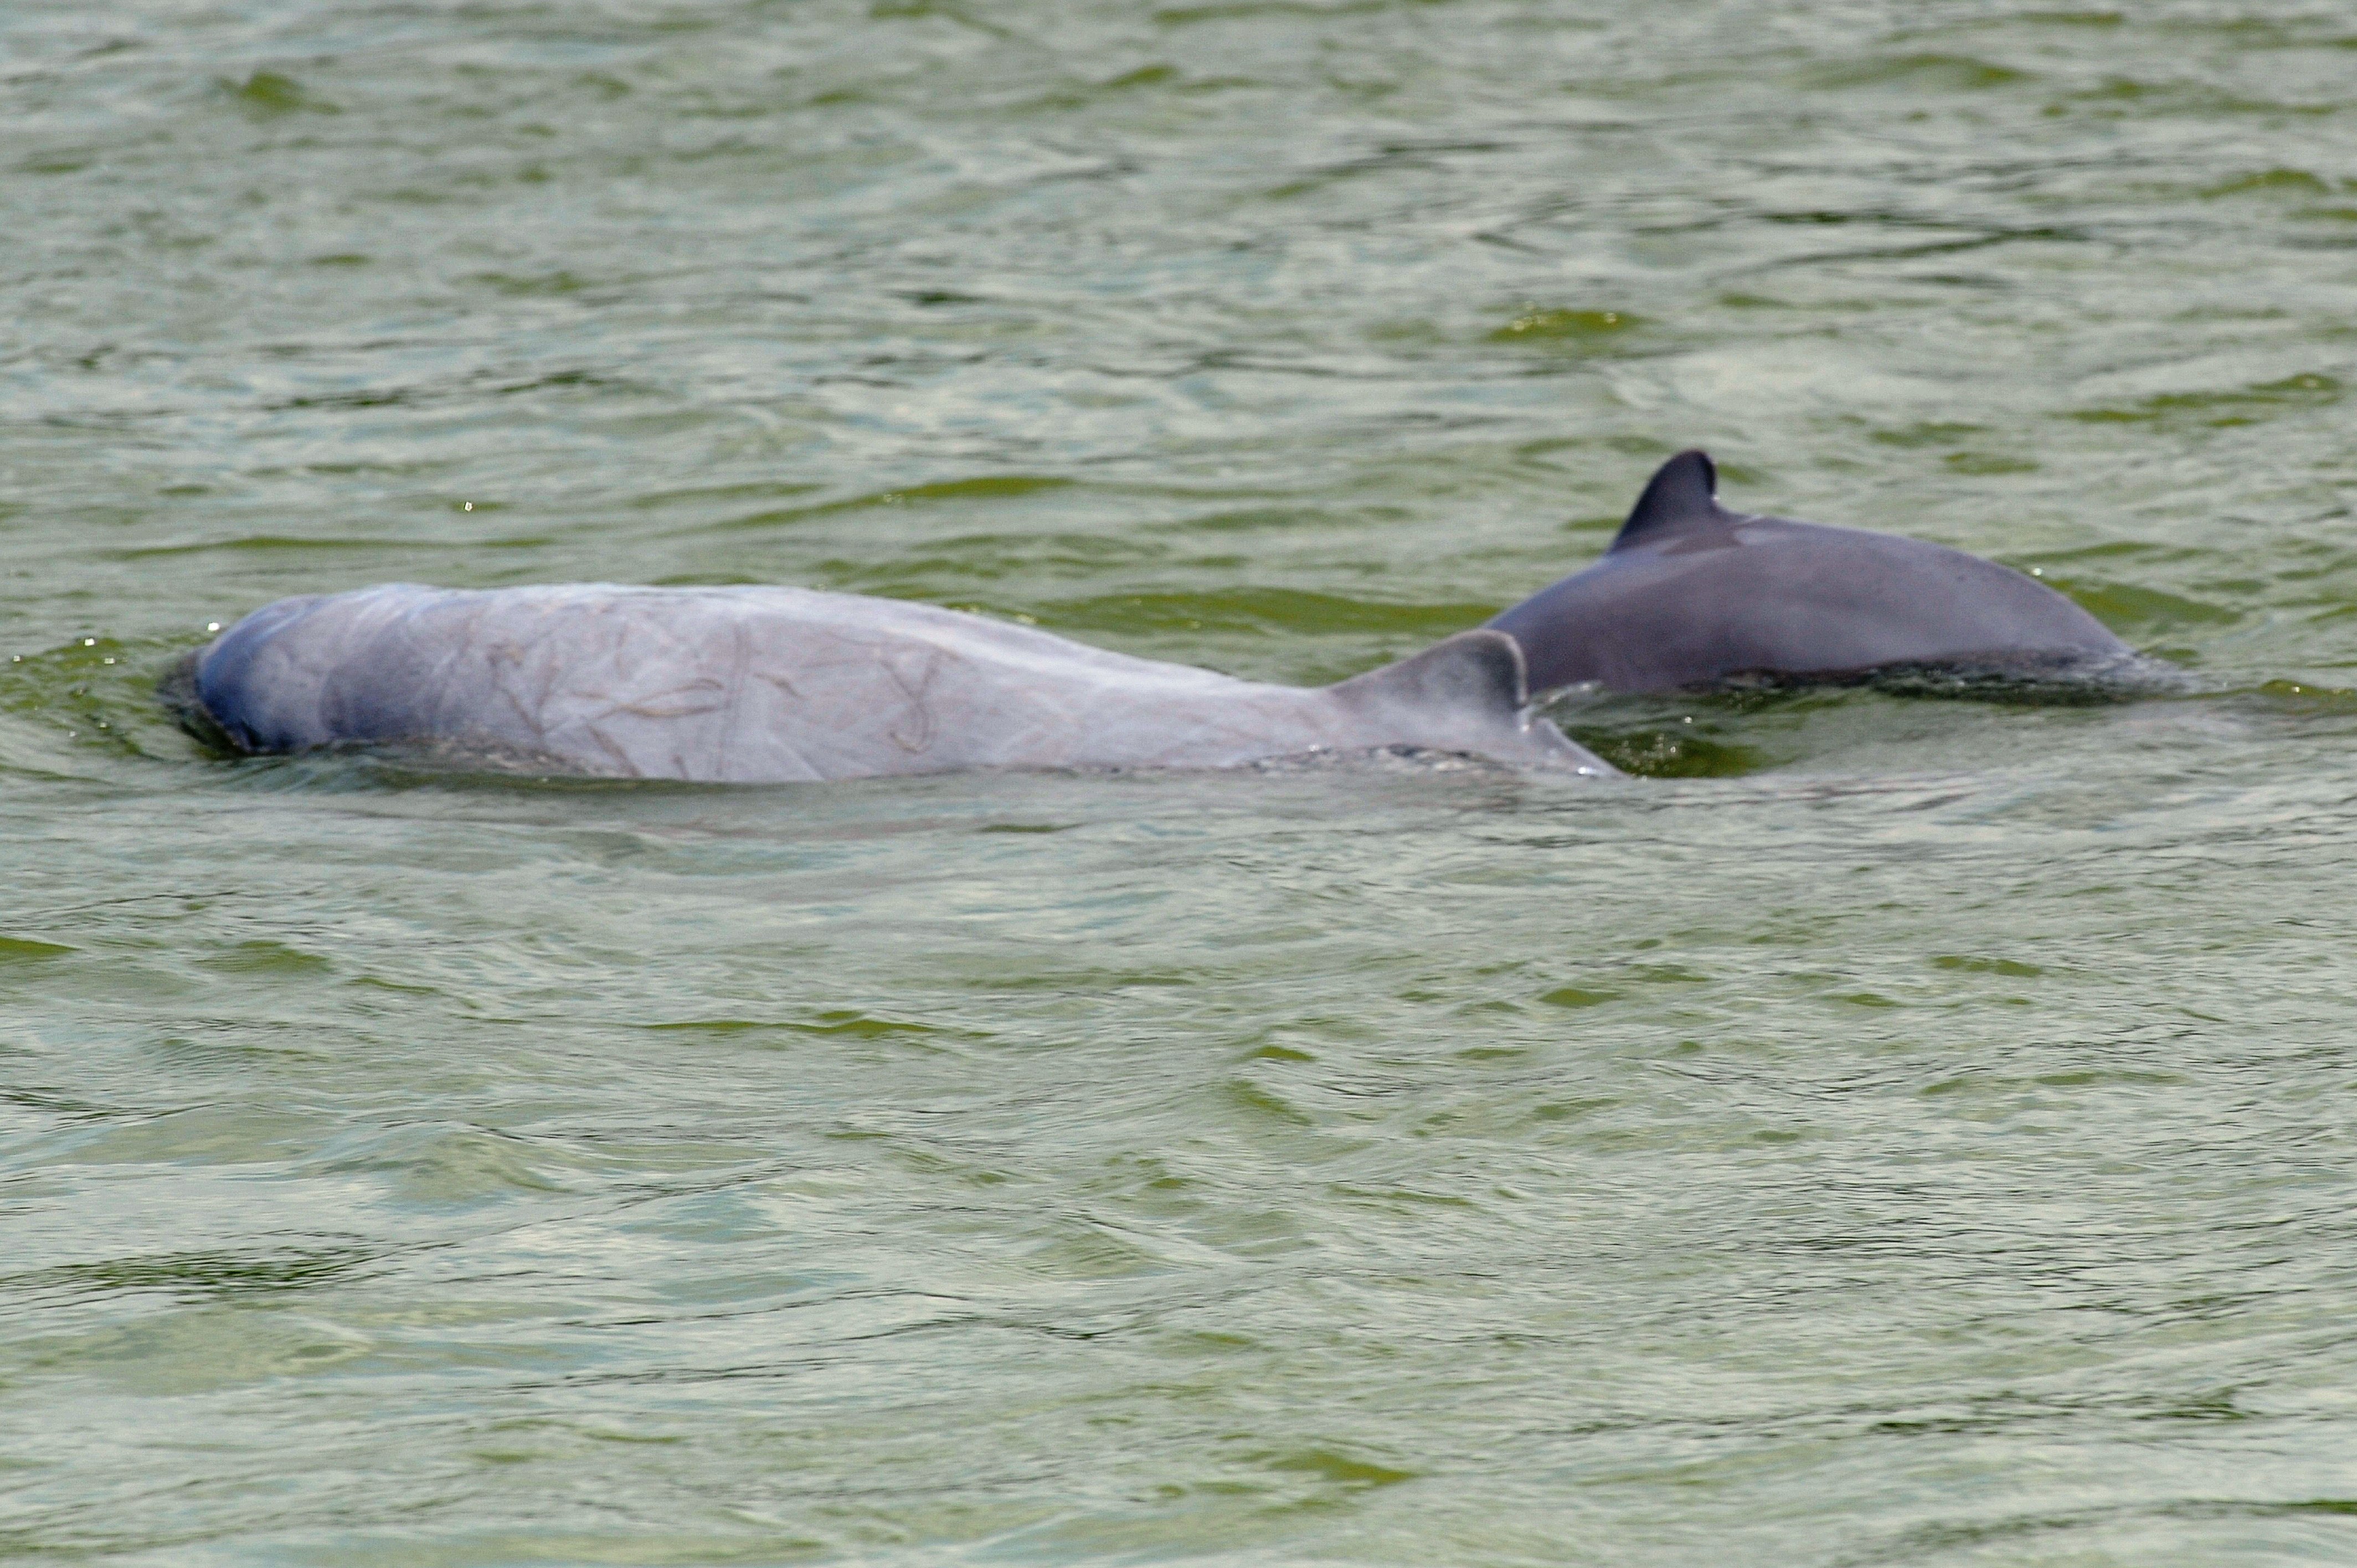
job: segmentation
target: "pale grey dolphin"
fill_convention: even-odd
[[[1108,652],[1034,629],[931,606],[787,587],[649,588],[591,585],[463,591],[392,585],[264,606],[190,657],[177,673],[178,701],[245,752],[285,752],[342,743],[441,744],[572,774],[736,782],[786,782],[984,768],[1222,767],[1287,756],[1399,748],[1473,755],[1513,765],[1607,776],[1615,771],[1530,711],[1523,653],[1515,639],[1491,629],[1462,632],[1402,661],[1325,688],[1290,688]]]
[[[1623,692],[1667,692],[1750,676],[1828,681],[1904,668],[2040,676],[2115,670],[2134,660],[2132,651],[2091,615],[2054,590],[2020,573],[1957,551],[1903,537],[1732,512],[1717,504],[1716,467],[1701,450],[1678,454],[1657,470],[1602,559],[1493,618],[1487,626],[1512,634],[1524,651],[1532,690],[1542,693],[1587,682]]]

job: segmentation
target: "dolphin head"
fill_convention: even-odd
[[[1834,681],[1900,667],[2033,673],[2118,663],[2131,651],[2083,609],[2045,585],[2013,570],[1943,546],[1894,535],[1733,512],[1718,503],[1717,467],[1702,450],[1686,450],[1658,468],[1603,557],[1490,620],[1522,645],[1534,693],[1588,683],[1620,692],[1660,692],[1719,683],[1740,676]]]

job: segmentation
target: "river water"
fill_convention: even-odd
[[[2357,1558],[2357,21],[2341,4],[1707,3],[838,0],[17,0],[0,28],[0,1557],[151,1563],[2341,1564]],[[737,790],[472,779],[361,756],[227,761],[179,735],[151,687],[205,631],[280,595],[382,582],[783,582],[942,602],[1260,679],[1337,680],[1471,624],[1595,554],[1653,464],[1706,444],[1735,507],[1916,533],[2037,571],[2189,680],[2175,696],[2050,705],[1862,691],[1570,705],[1566,726],[1641,776],[1598,785],[1426,761],[1191,775],[974,777]]]

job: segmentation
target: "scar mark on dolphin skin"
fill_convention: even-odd
[[[527,703],[527,693],[518,691],[519,683],[530,682],[535,673],[533,664],[525,660],[521,645],[510,640],[493,640],[483,648],[482,656],[496,695],[511,708],[522,733],[545,738],[546,727],[541,716],[547,709],[549,680],[547,660],[541,660],[541,691],[536,701]]]
[[[802,770],[802,778],[809,781],[822,780],[829,776],[823,770],[815,766],[802,751],[791,744],[781,739],[776,742],[776,749]]]
[[[622,777],[645,777],[644,771],[635,765],[626,750],[607,735],[595,722],[583,725],[584,732],[614,763],[617,775]]]
[[[751,660],[750,638],[743,618],[732,615],[727,619],[733,648],[730,672],[726,687],[722,717],[716,732],[716,770],[722,779],[729,776],[730,740],[739,725]]]
[[[725,695],[701,699],[694,693],[724,692],[721,682],[707,678],[695,680],[632,700],[613,702],[601,716],[620,713],[658,720],[694,716],[717,712],[726,706]]]
[[[939,650],[928,647],[922,654],[922,671],[913,687],[900,666],[902,662],[894,650],[884,651],[880,660],[884,669],[907,699],[917,728],[913,740],[904,736],[899,725],[887,729],[887,737],[904,751],[915,755],[929,749],[938,730],[934,715],[924,698],[938,671],[940,661]]]

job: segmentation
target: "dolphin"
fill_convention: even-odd
[[[1276,685],[1097,650],[1039,630],[926,605],[782,586],[658,587],[578,585],[464,591],[398,584],[279,601],[255,611],[182,662],[165,688],[190,726],[248,754],[286,752],[339,744],[424,746],[572,775],[772,784],[985,768],[1220,768],[1290,756],[1402,748],[1470,755],[1516,766],[1603,777],[1616,771],[1532,712],[1522,644],[1500,630],[1469,629],[1389,666],[1319,689]]]
[[[2028,677],[2100,675],[2133,662],[2134,652],[2085,610],[2031,576],[1952,549],[1904,537],[1729,511],[1717,501],[1717,467],[1702,450],[1685,450],[1658,468],[1602,558],[1496,616],[1486,626],[1511,634],[1523,650],[1531,688],[1541,694],[1586,683],[1621,693],[1659,693],[1762,677],[1791,682],[1841,681],[1887,671],[1926,669]]]
[[[398,584],[278,601],[254,612],[182,662],[165,687],[189,726],[249,754],[346,744],[426,744],[572,774],[782,783],[985,768],[1228,767],[1287,756],[1402,748],[1471,755],[1507,764],[1604,777],[1615,771],[1537,714],[1533,699],[1581,684],[1641,693],[1704,686],[1748,677],[1820,682],[1922,668],[2038,675],[2108,671],[2135,656],[2093,617],[2046,585],[1996,564],[1914,539],[1732,512],[1717,504],[1716,467],[1696,449],[1660,467],[1602,559],[1469,630],[1386,667],[1320,689],[1281,686],[1096,650],[1042,631],[936,607],[781,586],[664,588],[582,585],[464,591]]]

